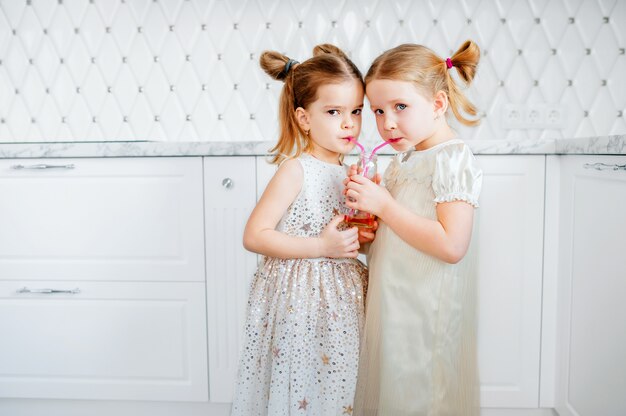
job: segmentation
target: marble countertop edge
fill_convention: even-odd
[[[11,143],[0,143],[0,159],[41,158],[133,157],[218,156],[259,156],[268,155],[275,142],[268,141],[229,141],[197,142],[133,141],[104,141],[102,142],[47,142],[31,143],[27,142]],[[626,155],[626,135],[619,135],[567,139],[511,140],[466,140],[475,155],[548,155],[553,154]],[[394,154],[387,150],[379,154]]]

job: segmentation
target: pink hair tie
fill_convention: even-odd
[[[448,69],[452,68],[454,66],[452,62],[451,58],[447,58],[446,61],[446,65]]]

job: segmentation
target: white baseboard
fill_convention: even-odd
[[[115,401],[69,400],[17,399],[0,399],[0,415],[9,416],[140,416],[229,416],[231,404],[217,404],[205,402],[194,403],[190,402],[165,402]]]
[[[482,408],[481,411],[481,416],[558,416],[558,413],[552,409],[511,409],[489,408]]]

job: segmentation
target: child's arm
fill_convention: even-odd
[[[303,170],[298,160],[288,160],[282,164],[268,185],[258,203],[252,212],[244,230],[244,246],[247,250],[271,257],[284,258],[306,258],[329,257],[340,258],[349,257],[356,258],[358,254],[359,242],[356,228],[343,231],[337,230],[337,226],[342,220],[341,216],[336,216],[318,237],[300,237],[290,236],[274,229],[288,208],[298,195],[302,187],[303,179]]]
[[[437,204],[437,220],[432,220],[416,215],[400,204],[382,187],[359,175],[353,175],[347,186],[348,190],[346,196],[354,198],[354,202],[347,198],[346,204],[351,208],[362,209],[374,214],[387,224],[399,237],[416,249],[449,263],[456,263],[464,257],[470,242],[473,223],[473,214],[474,208],[468,203],[462,201],[446,202]]]

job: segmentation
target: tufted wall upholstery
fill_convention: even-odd
[[[348,52],[364,73],[374,57],[387,48],[406,42],[425,43],[445,58],[467,38],[474,39],[484,51],[476,81],[467,93],[480,107],[484,121],[475,129],[457,127],[466,139],[516,139],[589,136],[626,133],[626,0],[443,0],[439,1],[381,0],[0,0],[0,141],[164,140],[169,141],[209,141],[274,140],[277,133],[277,102],[281,84],[269,79],[258,67],[258,55],[265,49],[279,50],[298,60],[306,59],[315,43],[333,42]],[[377,142],[373,116],[365,111],[363,140]],[[562,117],[557,124],[546,125],[549,110]],[[522,118],[510,122],[511,108]]]

